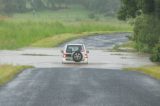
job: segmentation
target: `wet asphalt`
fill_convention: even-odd
[[[105,49],[111,49],[114,45],[118,45],[128,41],[128,36],[132,35],[130,34],[132,33],[110,33],[112,34],[107,34],[107,37],[106,34],[99,35],[97,36],[98,35],[93,36],[85,37],[75,40],[67,42],[69,44],[78,44],[76,43],[80,44],[78,43],[82,44],[86,44],[84,45],[89,49],[97,49],[95,50],[100,49],[100,50]],[[63,44],[59,47],[62,47],[67,43]]]
[[[58,68],[54,67],[50,68],[40,68],[30,69],[26,70],[20,74],[12,81],[5,85],[0,87],[0,106],[160,106],[160,81],[138,72],[128,72],[121,69],[115,69],[114,67],[118,66],[121,63],[126,64],[131,62],[125,60],[121,60],[121,62],[116,62],[116,55],[107,55],[109,59],[104,61],[104,56],[100,56],[105,53],[106,52],[98,52],[93,50],[90,57],[91,58],[89,65],[74,64],[70,67],[65,67],[59,63],[55,64]],[[67,43],[82,43],[86,44],[87,48],[92,49],[102,49],[111,48],[113,45],[123,43],[129,40],[125,37],[129,34],[127,33],[118,34],[105,36],[105,35],[83,38],[69,42]],[[54,62],[48,60],[60,61],[60,57],[52,58],[54,57],[39,56],[37,60],[41,63],[35,62],[37,64],[44,64],[44,60],[49,61],[49,64],[53,64]],[[24,50],[22,56],[27,53],[29,54],[40,53],[39,51],[43,52],[37,48],[33,50]],[[27,61],[32,62],[28,57],[26,59],[22,57],[22,63]],[[116,63],[111,67],[112,69],[107,68],[110,63]],[[90,64],[95,61],[94,58],[98,58],[98,61],[92,65]],[[4,53],[6,56],[6,51],[2,51],[2,57],[4,57]],[[8,55],[12,58],[12,54],[7,51]],[[50,50],[47,49],[48,52],[45,53],[51,54]],[[15,51],[13,55],[17,55],[17,51]],[[105,63],[103,69],[101,63]],[[34,56],[30,57],[36,60]],[[21,55],[18,51],[18,56]],[[101,55],[95,56],[99,53]],[[5,59],[1,58],[0,61]],[[55,54],[58,54],[57,50]],[[134,58],[135,61],[138,60]],[[144,59],[145,61],[148,59]]]
[[[126,72],[122,70],[102,69],[86,69],[80,68],[82,69],[74,68],[46,68],[42,69],[35,69],[27,70],[22,73],[14,80],[8,84],[0,88],[0,106],[160,106],[160,81],[154,79],[143,74],[135,72]]]

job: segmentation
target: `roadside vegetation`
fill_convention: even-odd
[[[14,49],[26,47],[30,46],[45,47],[54,47],[69,40],[80,37],[89,35],[94,33],[123,32],[132,32],[133,28],[128,23],[119,21],[116,17],[118,10],[120,7],[120,0],[63,0],[14,0],[10,1],[6,0],[0,0],[0,49]]]
[[[4,85],[6,83],[11,80],[18,74],[24,70],[28,68],[32,68],[28,66],[19,66],[5,65],[0,65],[0,86]]]
[[[77,39],[77,38],[89,36],[93,35],[97,33],[106,33],[108,32],[104,32],[100,31],[102,32],[88,32],[78,33],[80,34],[76,33],[77,34],[70,33],[62,34],[49,37],[45,38],[41,40],[37,40],[39,41],[32,43],[34,44],[29,45],[32,47],[55,47],[59,45],[64,43],[65,42],[69,41],[73,39]]]
[[[134,34],[132,38],[132,39],[135,43],[136,44],[135,47],[138,51],[143,52],[152,53],[151,60],[155,62],[160,62],[160,24],[160,1],[158,0],[122,0],[123,5],[122,6],[119,12],[118,17],[121,20],[130,20],[130,19],[134,20],[133,23],[134,27],[133,32],[134,30]]]
[[[54,47],[67,41],[77,38],[96,34],[105,33],[128,32],[132,32],[133,27],[126,23],[120,21],[116,18],[116,14],[120,6],[120,0],[10,0],[0,0],[0,50],[8,50],[21,48],[30,46],[35,47]],[[0,65],[0,85],[5,83],[12,79],[19,73],[24,69],[29,67],[24,66]]]
[[[159,79],[160,79],[160,68],[157,64],[157,66],[145,66],[137,68],[127,68],[124,70],[132,71],[130,70],[135,71],[136,71],[149,75],[154,78]]]
[[[160,62],[160,0],[122,0],[123,5],[122,5],[120,10],[119,11],[118,18],[121,20],[126,20],[124,21],[132,20],[132,23],[134,26],[133,30],[134,34],[132,37],[132,41],[134,42],[134,47],[137,51],[142,52],[150,53],[151,55],[150,59],[154,62]],[[148,66],[137,68],[128,68],[128,70],[137,70],[144,73],[152,76],[156,78],[160,79],[160,66],[158,65],[156,66]]]
[[[75,10],[74,11],[74,6],[73,9],[65,10],[59,10],[54,12],[50,11],[37,12],[36,17],[35,15],[34,17],[32,13],[14,14],[13,17],[2,17],[0,20],[0,49],[15,49],[30,46],[30,45],[37,46],[36,42],[42,42],[43,40],[43,44],[39,44],[43,47],[47,45],[50,47],[54,47],[62,43],[71,39],[80,37],[84,34],[86,36],[92,34],[90,33],[94,33],[123,32],[132,32],[132,26],[124,22],[119,22],[116,18],[110,17],[105,17],[102,15],[98,15],[99,19],[97,20],[96,18],[92,19],[89,18],[88,15],[91,12],[82,9],[82,8],[77,9],[77,6]],[[45,39],[49,39],[52,38],[50,45],[48,45],[48,42],[44,42],[47,40]]]
[[[137,52],[137,50],[135,48],[135,42],[130,40],[127,42],[119,45],[115,45],[112,50],[112,51],[121,52]]]

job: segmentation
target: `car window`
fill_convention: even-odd
[[[81,51],[82,50],[82,46],[80,45],[68,45],[66,51],[67,53],[71,53],[77,51]]]

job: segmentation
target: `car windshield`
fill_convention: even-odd
[[[71,53],[77,51],[81,51],[82,50],[82,46],[80,45],[68,45],[66,51],[67,53]]]

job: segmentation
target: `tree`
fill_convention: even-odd
[[[45,9],[45,6],[42,0],[32,0],[31,3],[33,10],[37,10],[36,11]]]
[[[121,0],[122,4],[122,6],[118,13],[118,18],[121,20],[126,20],[128,18],[135,18],[139,9],[138,6],[138,2],[135,0]]]
[[[36,10],[38,11],[48,9],[62,9],[67,8],[72,5],[80,5],[84,7],[88,10],[88,8],[91,12],[95,12],[107,14],[108,13],[115,14],[118,10],[120,6],[120,0],[0,0],[0,10],[6,13],[25,12],[28,10]]]
[[[21,13],[27,11],[26,4],[27,1],[25,0],[14,0],[15,4],[15,5],[14,9],[15,7],[15,12],[20,12]]]
[[[142,0],[142,10],[144,14],[153,14],[155,11],[155,0]]]
[[[160,17],[160,0],[121,0],[121,1],[123,5],[122,4],[121,8],[118,13],[119,13],[118,15],[119,17],[117,18],[124,20],[126,20],[128,18],[134,18],[138,15],[141,15],[137,13],[141,12],[140,11],[144,14],[151,15],[155,15],[156,17]]]
[[[155,16],[159,18],[160,20],[160,0],[155,0]]]
[[[15,8],[14,9],[15,5],[14,1],[6,0],[2,0],[2,2],[4,5],[3,11],[7,14],[9,15],[10,14],[14,12]]]
[[[119,19],[124,20],[125,20],[129,17],[130,18],[135,18],[134,31],[134,41],[137,43],[136,46],[139,51],[148,51],[153,53],[152,60],[160,61],[159,55],[160,53],[159,49],[160,41],[160,5],[160,0],[122,0],[122,4],[123,4],[120,10],[119,11]],[[137,12],[139,12],[139,11],[142,13],[137,15]],[[152,51],[156,49],[156,52]],[[158,49],[157,47],[158,44]]]

